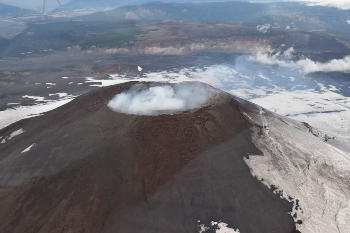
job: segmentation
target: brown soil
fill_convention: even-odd
[[[0,146],[0,232],[55,232],[65,233],[114,232],[199,232],[198,225],[220,220],[243,233],[268,232],[296,232],[292,217],[287,212],[292,210],[292,204],[281,199],[251,175],[242,158],[248,154],[260,154],[251,141],[250,130],[251,126],[241,113],[242,108],[249,108],[254,111],[255,106],[222,92],[217,92],[210,101],[199,108],[180,113],[151,116],[131,115],[115,112],[105,105],[115,95],[130,87],[133,82],[99,89],[81,96],[69,103],[40,117],[24,120],[0,131],[0,135],[6,135],[19,125],[27,131]],[[32,143],[37,143],[29,152],[20,153]]]

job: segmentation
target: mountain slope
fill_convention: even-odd
[[[205,84],[185,83],[180,85],[198,85],[213,93],[210,99],[201,106],[187,111],[158,115],[131,115],[114,111],[105,105],[116,95],[131,88],[137,82],[132,82],[99,89],[79,97],[67,104],[40,117],[24,120],[13,124],[0,131],[0,136],[4,141],[0,146],[0,232],[205,232],[211,232],[225,227],[234,232],[252,233],[257,232],[297,232],[295,225],[304,232],[348,232],[349,208],[346,204],[350,193],[350,184],[347,178],[350,174],[350,161],[339,151],[305,131],[301,124],[279,116],[258,106],[215,89]],[[143,87],[166,85],[157,83],[144,83]]]
[[[22,121],[2,130],[1,136],[21,127],[25,132],[1,145],[1,195],[0,228],[2,232],[164,232],[195,232],[201,224],[209,224],[213,221],[223,221],[230,227],[245,232],[271,232],[275,230],[279,232],[295,232],[293,219],[288,213],[292,207],[291,203],[281,199],[252,176],[242,157],[259,152],[250,141],[250,124],[244,119],[239,111],[239,102],[227,94],[218,92],[213,99],[200,108],[172,115],[144,116],[131,115],[114,112],[104,104],[116,94],[130,87],[131,83],[101,89],[80,97],[68,104],[41,117]]]

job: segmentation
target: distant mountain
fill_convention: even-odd
[[[64,11],[74,10],[86,8],[99,8],[97,9],[108,7],[115,7],[122,6],[126,1],[105,0],[104,0],[74,0],[70,2],[59,7],[54,10],[55,12]],[[128,1],[132,4],[135,4],[134,1]]]
[[[0,51],[4,50],[6,47],[7,46],[9,45],[9,41],[1,37],[0,38]]]
[[[74,0],[67,3],[56,9],[55,10],[56,12],[63,11],[72,10],[76,10],[90,8],[94,8],[98,9],[116,7],[135,5],[145,4],[151,2],[169,2],[174,3],[174,2],[178,3],[191,2],[188,0],[165,0],[161,1],[139,0]],[[203,0],[200,2],[221,2],[224,0]],[[233,1],[246,1],[244,0],[230,0]]]
[[[148,0],[73,0],[68,3],[61,6],[55,9],[53,12],[72,11],[84,10],[88,9],[93,10],[96,12],[102,10],[125,6],[138,5],[145,4],[151,2]],[[162,1],[165,2],[175,2],[173,1]],[[187,2],[185,1],[176,1],[179,2]]]
[[[125,19],[140,20],[156,20],[179,19],[202,21],[218,21],[263,24],[271,24],[271,26],[283,26],[296,27],[311,30],[325,30],[336,31],[349,34],[349,26],[347,22],[350,11],[339,10],[335,8],[321,7],[313,7],[298,3],[258,3],[240,2],[180,3],[151,2],[142,5],[126,6],[120,7],[116,9],[92,14],[80,17],[80,19],[89,20],[121,20]]]
[[[128,21],[116,22],[93,22],[71,21],[58,22],[36,23],[28,24],[28,28],[22,33],[18,35],[10,41],[0,39],[0,54],[3,56],[17,56],[28,52],[33,53],[37,53],[54,50],[57,51],[61,51],[73,46],[80,45],[83,49],[95,45],[103,47],[108,46],[112,47],[121,45],[135,39],[138,32],[135,22]]]
[[[5,4],[0,3],[0,16],[5,17],[16,17],[32,13],[34,12],[23,8],[16,7]]]
[[[255,4],[239,2],[204,3],[175,3],[151,2],[142,5],[126,6],[109,11],[99,12],[83,17],[85,19],[90,20],[107,20],[126,19],[149,20],[183,19],[190,20],[204,20],[227,21],[236,21],[241,20],[245,21],[264,16],[264,12],[268,11],[269,6],[265,4]],[[248,11],[252,13],[249,14],[245,13]]]

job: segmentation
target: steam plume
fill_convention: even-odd
[[[330,62],[324,63],[316,62],[309,59],[306,59],[300,60],[296,62],[297,66],[301,69],[304,74],[312,73],[317,72],[326,72],[324,73],[333,72],[339,72],[350,73],[350,56],[347,56],[342,59],[335,59],[328,61]]]
[[[298,69],[301,73],[306,74],[318,72],[326,72],[324,73],[333,72],[337,72],[350,73],[350,56],[347,56],[342,59],[334,59],[329,61],[325,63],[317,62],[311,60],[307,58],[296,61],[292,61],[294,49],[291,48],[282,53],[271,50],[260,51],[255,54],[251,59],[257,62],[268,65],[276,65],[284,67],[288,67]]]
[[[147,87],[141,84],[137,84],[130,89],[117,95],[108,103],[108,107],[116,111],[130,114],[147,115],[153,115],[178,112],[198,107],[207,101],[210,97],[212,91],[210,90],[202,84],[198,83],[178,83],[180,84],[155,86]]]

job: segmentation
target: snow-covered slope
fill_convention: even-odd
[[[246,164],[251,168],[251,173],[269,187],[275,189],[275,193],[286,199],[294,201],[294,208],[291,214],[295,219],[298,228],[302,233],[331,232],[345,233],[350,232],[350,184],[350,159],[348,155],[330,145],[326,144],[316,137],[312,137],[302,129],[300,124],[283,117],[277,118],[270,112],[262,108],[259,112],[246,112],[247,119],[252,123],[256,125],[253,129],[253,140],[258,149],[263,152],[263,156],[258,156],[250,155],[249,159],[245,159]]]

